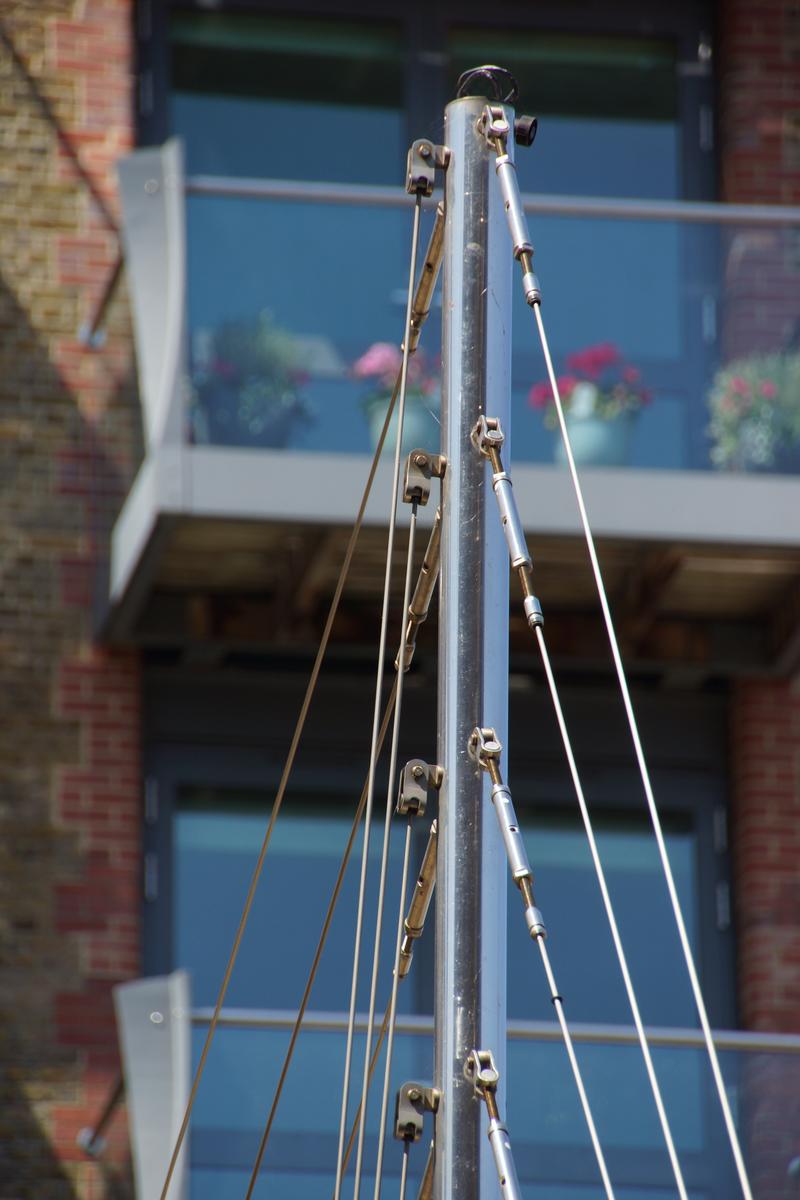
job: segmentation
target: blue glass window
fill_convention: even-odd
[[[351,822],[351,806],[296,796],[278,822],[225,1006],[256,1013],[254,1022],[218,1030],[192,1124],[192,1198],[236,1193],[252,1166],[287,1044],[291,1017],[298,1005]],[[173,820],[172,964],[190,969],[195,1008],[213,1006],[268,817],[263,795],[255,790],[184,787]],[[335,1157],[360,851],[357,841],[309,1007],[310,1026],[301,1036],[267,1154],[265,1187],[283,1179],[294,1194],[311,1200],[329,1190]],[[628,1026],[631,1021],[582,828],[570,818],[553,812],[524,816],[523,826],[536,881],[536,896],[547,923],[549,953],[570,1021]],[[692,1027],[697,1023],[651,833],[639,820],[602,814],[596,818],[599,845],[644,1019],[651,1026]],[[508,1052],[507,1106],[527,1196],[536,1197],[544,1179],[558,1196],[581,1196],[595,1172],[562,1044],[511,1039]],[[666,1155],[637,1047],[598,1043],[578,1047],[605,1146],[635,1195],[647,1200],[659,1196]],[[699,1190],[720,1143],[703,1057],[698,1051],[656,1050],[656,1065],[679,1149]],[[509,1018],[513,1021],[552,1021],[552,1005],[538,954],[524,926],[519,895],[509,883]],[[667,821],[667,845],[694,950],[699,951],[698,843],[690,826]],[[408,976],[399,989],[401,1019],[430,1015],[433,1004],[433,913]],[[432,1073],[432,1039],[403,1025],[397,1039],[393,1077],[427,1079]],[[384,962],[377,1003],[379,1016],[388,1000],[390,948],[396,927],[402,840],[398,823],[392,841],[384,932]],[[382,820],[376,820],[372,838],[365,938],[368,945],[373,929]],[[414,836],[410,877],[422,858],[429,822],[422,820]],[[366,1163],[374,1162],[378,1102],[370,1110]],[[368,1009],[368,948],[357,1002],[360,1013]],[[193,1034],[195,1061],[207,1031],[202,1020]],[[361,1068],[363,1036],[355,1044],[355,1071]],[[411,1173],[418,1179],[425,1164],[421,1153]],[[389,1153],[390,1178],[400,1166]]]

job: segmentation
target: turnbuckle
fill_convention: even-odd
[[[504,435],[498,418],[488,417],[482,414],[471,432],[471,440],[475,448],[490,461],[493,473],[493,490],[497,501],[512,568],[518,572],[523,593],[523,606],[527,622],[531,629],[544,625],[544,620],[540,602],[533,592],[531,580],[532,565],[522,524],[516,504],[510,477],[504,469],[500,452],[504,441]]]
[[[437,824],[435,819],[430,828],[428,841],[404,922],[404,934],[398,957],[398,977],[402,979],[408,974],[413,957],[414,944],[422,935],[436,880]],[[419,758],[408,762],[401,773],[397,809],[398,814],[422,815],[426,808],[428,789],[440,789],[443,776],[442,768],[437,765],[430,765]]]
[[[422,327],[429,314],[435,287],[442,261],[445,221],[444,204],[438,203],[433,227],[413,299],[410,318],[409,350],[412,354],[417,349]]]
[[[539,282],[533,270],[533,248],[524,211],[514,162],[508,152],[509,124],[504,107],[499,104],[486,104],[479,122],[479,127],[488,144],[496,153],[496,170],[506,213],[515,258],[520,262],[522,270],[522,284],[526,302],[531,306],[541,303],[541,291]],[[519,118],[523,142],[527,138],[530,145],[536,133],[536,118]]]
[[[414,890],[404,922],[404,935],[399,953],[398,970],[398,978],[404,978],[409,972],[413,956],[414,942],[421,937],[436,882],[437,824],[435,819],[430,827],[429,838],[417,878]]]
[[[513,881],[520,890],[525,908],[525,920],[531,937],[535,939],[547,937],[542,914],[536,905],[533,889],[533,875],[516,815],[510,790],[503,781],[500,769],[502,746],[494,729],[490,727],[475,727],[468,741],[468,754],[480,769],[488,773],[492,781],[491,796],[508,860]]]

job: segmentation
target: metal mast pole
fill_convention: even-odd
[[[442,1097],[436,1118],[434,1200],[475,1200],[497,1194],[497,1176],[486,1134],[486,1116],[463,1072],[471,1051],[480,1046],[491,1050],[501,1074],[505,1076],[506,976],[506,877],[504,851],[489,797],[489,785],[468,754],[468,740],[475,725],[492,724],[505,741],[507,721],[508,569],[507,554],[485,460],[469,439],[480,414],[498,417],[505,432],[509,429],[511,291],[512,260],[500,191],[495,178],[495,156],[477,127],[486,99],[466,96],[447,105],[444,137],[451,154],[446,175],[446,220],[444,250],[442,448],[448,462],[443,491],[439,652],[439,725],[438,760],[445,770],[440,794],[436,900],[435,1083]],[[513,110],[506,112],[513,130]]]

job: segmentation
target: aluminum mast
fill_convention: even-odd
[[[445,112],[445,142],[451,152],[446,177],[446,221],[444,245],[442,447],[448,463],[443,488],[439,662],[438,762],[445,768],[440,796],[436,902],[435,1081],[442,1098],[436,1118],[434,1200],[474,1200],[497,1195],[497,1175],[487,1137],[486,1114],[464,1072],[474,1047],[490,1048],[501,1075],[505,1077],[506,996],[506,875],[504,851],[489,798],[489,783],[467,754],[471,730],[490,716],[502,740],[507,733],[508,617],[508,562],[485,460],[469,439],[480,414],[496,416],[509,429],[512,258],[501,195],[495,176],[496,156],[477,126],[487,99],[469,96],[452,101]],[[515,114],[507,109],[511,129]]]

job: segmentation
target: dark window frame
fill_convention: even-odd
[[[701,108],[707,107],[713,118],[715,99],[713,74],[698,61],[698,45],[702,37],[712,42],[714,25],[713,6],[705,0],[677,0],[669,6],[653,5],[649,12],[633,0],[616,0],[615,5],[598,7],[587,2],[562,1],[547,8],[537,7],[535,17],[525,6],[501,2],[492,8],[491,25],[498,29],[570,33],[643,36],[673,40],[676,45],[679,122],[686,136],[682,138],[682,194],[685,199],[714,199],[717,178],[713,153],[702,149],[699,138]],[[409,9],[381,0],[300,0],[290,5],[261,0],[223,0],[213,8],[219,14],[274,15],[290,17],[391,20],[404,26],[407,49],[406,104],[408,141],[425,134],[423,114],[447,103],[444,68],[448,28],[486,24],[486,7],[475,0],[438,4],[422,11],[415,5]],[[189,0],[137,0],[137,65],[140,85],[137,118],[138,143],[142,145],[161,144],[169,135],[167,98],[170,90],[169,23],[171,13],[208,13],[207,5]]]

